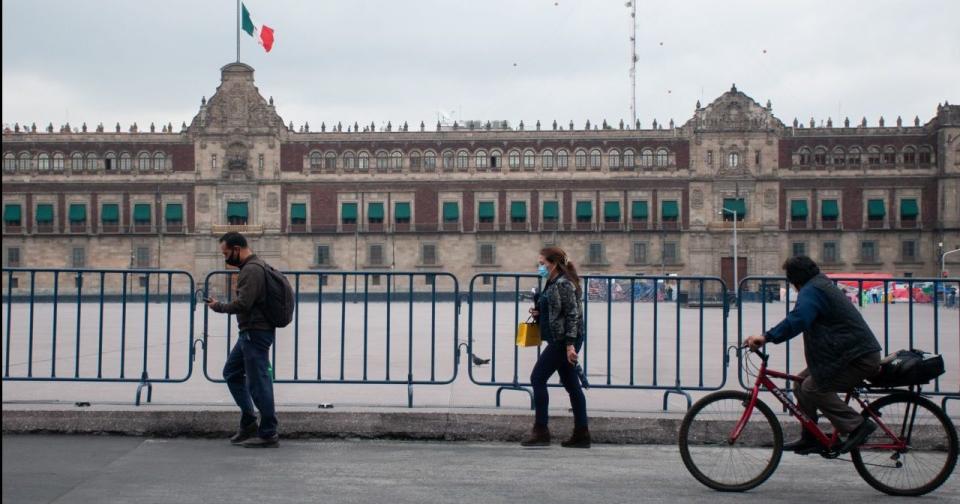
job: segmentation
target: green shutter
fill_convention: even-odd
[[[914,199],[901,199],[900,215],[902,219],[914,219],[918,216],[919,212],[917,201]]]
[[[118,204],[114,204],[103,204],[101,212],[101,222],[107,224],[117,224],[119,221],[119,208]]]
[[[526,219],[527,215],[527,211],[526,202],[520,201],[512,201],[511,204],[511,219]]]
[[[808,215],[808,209],[806,200],[791,200],[791,220],[805,220]]]
[[[494,202],[488,201],[483,201],[479,203],[478,214],[478,219],[489,219],[493,220],[495,217],[495,209]]]
[[[384,207],[383,203],[377,202],[372,202],[368,204],[368,219],[378,219],[382,220],[384,217]]]
[[[168,203],[165,208],[165,220],[168,222],[182,222],[183,218],[183,208],[182,204],[178,203]]]
[[[399,220],[404,219],[409,220],[411,217],[411,210],[409,202],[397,202],[395,205],[395,218]]]
[[[632,201],[632,218],[638,220],[647,220],[649,214],[647,201]]]
[[[821,214],[823,218],[830,218],[834,219],[838,218],[839,214],[839,208],[837,200],[823,200],[821,203]]]
[[[679,209],[677,201],[673,200],[666,200],[662,201],[661,208],[661,218],[664,219],[674,220],[678,218],[679,214]]]
[[[543,220],[558,220],[559,212],[559,206],[557,201],[545,201],[543,205]]]
[[[83,204],[71,204],[69,207],[69,221],[72,223],[81,223],[86,221],[86,206]]]
[[[306,220],[307,215],[305,203],[292,203],[291,208],[290,219],[299,219]]]
[[[587,201],[578,201],[576,204],[576,217],[579,219],[592,219],[592,206],[591,202]]]
[[[4,210],[4,221],[7,223],[21,223],[21,206],[18,204],[6,204]]]
[[[151,204],[136,204],[134,207],[134,222],[140,222],[147,223],[151,222]]]
[[[36,208],[36,222],[39,224],[52,224],[54,217],[54,212],[52,204],[39,204]]]
[[[226,218],[241,218],[245,219],[248,218],[248,207],[246,202],[227,202],[227,211]]]
[[[455,222],[459,220],[459,206],[457,202],[443,202],[442,208],[443,216],[443,220],[446,222]]]
[[[357,218],[357,203],[343,203],[341,207],[341,218],[343,221],[354,220],[354,222]]]
[[[724,213],[729,213],[734,212],[739,217],[744,217],[746,213],[746,208],[744,199],[740,198],[728,198],[723,200],[723,207],[726,212]]]
[[[872,219],[882,219],[885,215],[885,210],[884,201],[881,199],[872,199],[868,201],[868,217]]]
[[[615,221],[619,221],[621,216],[620,207],[620,203],[613,201],[608,201],[604,203],[604,216],[605,220]]]

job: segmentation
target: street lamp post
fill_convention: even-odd
[[[941,253],[941,265],[939,277],[945,278],[945,258],[949,255],[955,253],[960,252],[960,248]],[[942,250],[942,245],[941,248]]]
[[[738,277],[738,251],[737,226],[738,214],[736,210],[731,210],[726,208],[722,208],[722,211],[718,213],[723,216],[723,212],[731,213],[733,216],[733,258],[734,290],[735,295],[739,295],[738,288],[739,290]]]

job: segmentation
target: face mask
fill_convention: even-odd
[[[542,278],[547,278],[549,275],[549,270],[548,270],[546,265],[542,264],[541,263],[538,267],[538,275]]]
[[[225,260],[226,264],[231,266],[238,267],[242,264],[240,257],[239,251],[233,251]]]

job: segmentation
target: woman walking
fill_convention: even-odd
[[[569,395],[574,414],[574,433],[568,440],[561,443],[562,447],[589,448],[591,441],[587,423],[586,402],[577,373],[578,353],[583,343],[582,322],[582,290],[576,268],[562,249],[558,247],[548,247],[540,250],[538,273],[546,282],[542,291],[535,299],[535,307],[530,310],[531,315],[537,319],[542,339],[548,344],[541,353],[531,375],[536,413],[535,423],[530,436],[521,443],[524,447],[549,446],[551,437],[548,427],[548,410],[549,400],[547,381],[555,372],[559,373],[560,380]]]

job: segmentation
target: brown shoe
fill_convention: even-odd
[[[587,427],[575,427],[572,435],[568,440],[561,443],[561,446],[567,448],[590,448],[591,444],[591,439],[589,431]]]
[[[531,432],[530,436],[525,439],[521,442],[521,446],[526,447],[546,447],[550,446],[551,440],[549,429],[545,426],[535,424]]]

